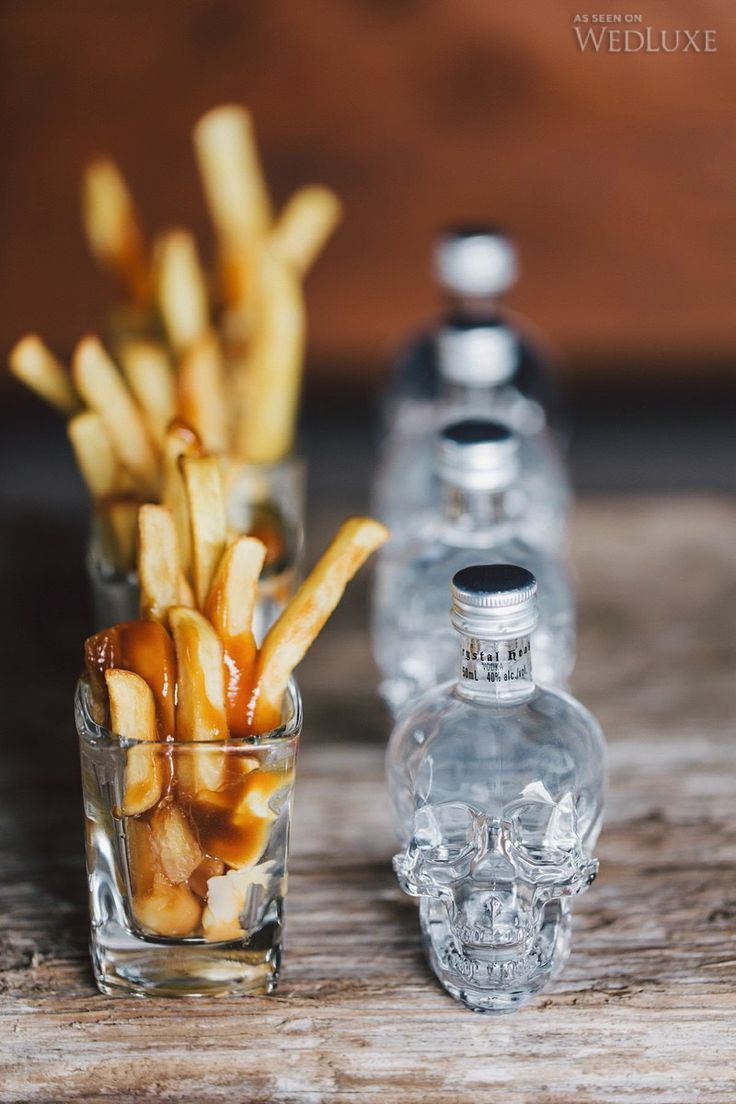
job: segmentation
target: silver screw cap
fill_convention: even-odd
[[[446,291],[460,296],[475,297],[491,297],[501,294],[515,283],[518,273],[517,256],[513,243],[501,230],[490,225],[449,228],[440,236],[435,247],[435,272],[437,280]]]
[[[502,490],[511,485],[519,474],[519,443],[516,434],[508,427],[499,422],[488,419],[465,419],[446,426],[439,435],[436,457],[436,468],[438,476],[446,483],[467,491],[485,491]]]
[[[523,567],[510,564],[485,564],[466,567],[455,574],[451,584],[452,603],[451,620],[459,631],[479,637],[522,635],[532,631],[537,623],[537,584],[534,575]]]
[[[501,385],[513,378],[518,362],[518,339],[511,329],[499,322],[491,320],[469,322],[457,321],[447,323],[440,328],[437,337],[438,367],[442,377],[449,382],[469,387],[487,387]]]

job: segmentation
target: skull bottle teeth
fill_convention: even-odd
[[[430,965],[446,990],[473,1010],[486,1013],[507,1013],[527,1003],[562,969],[570,948],[570,900],[590,886],[599,866],[592,853],[602,821],[606,752],[600,727],[589,712],[567,694],[534,685],[530,636],[536,623],[536,580],[529,570],[506,564],[470,566],[452,578],[452,622],[460,637],[457,681],[430,690],[399,717],[388,746],[387,768],[395,825],[402,846],[393,863],[402,890],[419,899],[423,942]]]

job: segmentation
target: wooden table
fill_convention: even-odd
[[[0,1101],[268,1101],[377,1100],[391,1102],[474,1100],[544,1104],[657,1101],[669,1104],[736,1100],[736,742],[735,722],[736,507],[724,501],[676,498],[661,500],[610,498],[580,505],[573,534],[582,610],[576,690],[602,721],[610,743],[611,781],[606,825],[598,847],[603,870],[596,884],[577,904],[573,954],[563,977],[526,1011],[494,1020],[469,1013],[441,991],[421,959],[415,906],[397,890],[389,864],[392,849],[382,771],[385,724],[376,701],[363,618],[364,589],[357,585],[301,672],[307,719],[298,782],[285,971],[276,997],[171,1003],[104,998],[94,991],[88,967],[76,754],[68,706],[75,656],[37,674],[22,655],[16,661],[15,704],[6,715],[0,813]],[[42,584],[57,597],[70,626],[75,607],[55,582]],[[79,585],[78,568],[69,566],[69,588]]]

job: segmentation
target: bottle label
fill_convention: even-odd
[[[531,661],[530,638],[524,637],[495,641],[483,641],[466,637],[462,643],[461,683],[469,688],[476,687],[480,690],[494,684],[509,687],[516,683],[531,682]]]

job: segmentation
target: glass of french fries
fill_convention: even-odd
[[[278,978],[295,758],[302,725],[301,701],[292,673],[338,603],[348,581],[389,534],[371,518],[346,519],[322,557],[261,641],[255,635],[259,582],[269,548],[255,535],[237,536],[227,532],[220,463],[214,455],[183,456],[179,471],[188,508],[189,570],[185,572],[175,515],[169,507],[148,503],[138,513],[138,572],[141,602],[137,617],[96,632],[85,643],[85,673],[78,686],[75,708],[84,792],[94,972],[101,991],[156,995],[271,992]]]
[[[279,974],[295,760],[302,724],[301,702],[295,682],[289,682],[280,723],[270,731],[249,737],[201,742],[174,742],[158,740],[155,721],[136,698],[135,674],[116,670],[107,680],[116,729],[127,727],[130,734],[124,739],[95,718],[100,716],[89,679],[80,680],[74,705],[82,765],[91,920],[91,955],[97,985],[105,993],[127,992],[142,995],[205,995],[272,992]],[[126,713],[135,725],[120,723]]]
[[[341,218],[341,201],[327,186],[311,184],[298,188],[279,211],[274,206],[262,168],[251,114],[240,105],[226,104],[208,111],[192,128],[193,149],[214,234],[214,264],[204,264],[194,235],[184,227],[172,227],[149,239],[128,181],[112,158],[99,156],[86,165],[82,185],[82,215],[88,246],[99,265],[116,280],[120,296],[104,330],[104,341],[89,335],[78,342],[69,370],[35,333],[24,336],[10,352],[10,370],[67,418],[69,438],[92,500],[93,522],[87,562],[98,628],[136,615],[139,581],[135,572],[138,506],[142,503],[165,503],[180,523],[182,493],[178,469],[181,458],[203,451],[219,457],[227,485],[228,522],[235,532],[268,537],[257,632],[259,638],[292,592],[299,571],[304,509],[304,468],[295,443],[306,339],[303,281]],[[186,561],[187,537],[180,533],[180,543]]]

